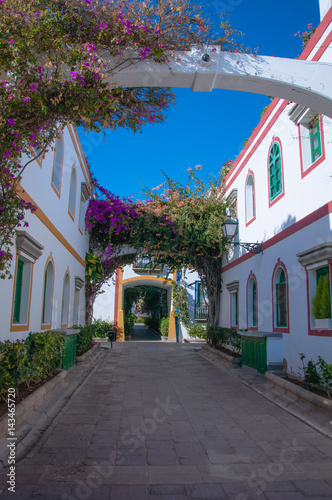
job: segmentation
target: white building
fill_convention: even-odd
[[[263,372],[267,368],[285,368],[289,372],[298,373],[300,364],[299,352],[316,361],[319,354],[328,362],[332,362],[332,319],[326,319],[323,326],[314,318],[311,309],[311,301],[316,292],[317,282],[320,275],[331,275],[332,267],[332,200],[332,136],[331,119],[318,115],[315,111],[282,99],[274,99],[230,170],[225,182],[226,195],[234,200],[239,224],[235,242],[262,242],[263,253],[253,254],[241,246],[233,245],[225,258],[222,272],[223,288],[221,296],[220,326],[238,329],[244,336],[244,361]],[[303,60],[332,63],[332,4],[330,0],[320,2],[322,21],[300,57]],[[96,316],[105,316],[106,308],[113,313],[109,300],[112,292],[115,303],[114,318],[121,318],[121,288],[119,281],[132,278],[133,269],[125,267],[123,276],[118,276],[115,288],[98,299],[96,305]],[[189,303],[193,303],[191,318],[197,320],[204,309],[199,292],[199,281],[192,287],[187,287]],[[184,328],[183,334],[176,337],[179,342],[187,335]]]
[[[85,255],[88,249],[88,237],[84,232],[84,219],[86,203],[92,193],[91,180],[75,127],[69,125],[60,131],[53,150],[49,149],[44,158],[36,160],[27,167],[23,174],[20,195],[25,201],[33,203],[37,208],[35,214],[27,213],[26,220],[30,226],[18,231],[12,253],[14,254],[11,271],[14,278],[1,281],[1,321],[0,340],[25,338],[29,332],[65,327],[85,323],[85,299],[84,295]]]
[[[318,323],[311,312],[311,301],[316,292],[317,282],[320,275],[332,277],[332,121],[312,110],[281,99],[274,99],[265,113],[232,167],[225,181],[226,195],[235,200],[239,224],[235,242],[263,242],[263,253],[255,255],[236,245],[231,248],[222,270],[223,287],[220,325],[247,331],[253,349],[259,357],[259,342],[265,351],[267,367],[273,368],[280,364],[290,372],[297,373],[301,364],[299,354],[304,352],[308,359],[321,355],[327,362],[332,363],[332,323],[330,318],[324,325]],[[332,63],[332,8],[330,8],[299,59]]]

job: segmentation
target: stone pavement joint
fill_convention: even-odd
[[[195,345],[155,342],[116,342],[112,349],[101,350],[105,354],[70,397],[61,411],[30,453],[16,466],[16,494],[19,499],[104,500],[224,500],[281,500],[332,499],[332,441],[245,385],[238,379],[200,355]],[[14,497],[6,488],[6,470],[0,473],[1,500]]]

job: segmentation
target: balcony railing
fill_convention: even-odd
[[[208,306],[202,306],[198,305],[196,306],[196,310],[195,319],[198,320],[207,320],[208,316]]]
[[[135,272],[156,273],[160,273],[162,272],[162,268],[159,264],[156,268],[154,265],[153,260],[152,260],[147,257],[138,257],[134,262],[132,267]]]

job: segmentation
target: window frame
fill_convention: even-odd
[[[324,131],[323,119],[322,115],[318,115],[319,117],[319,124],[321,152],[321,156],[319,157],[313,162],[311,147],[310,132],[309,127],[310,123],[308,122],[309,118],[306,117],[310,110],[304,115],[306,116],[300,118],[296,124],[298,128],[299,146],[300,161],[301,175],[301,180],[305,177],[310,173],[323,162],[326,158],[325,152]]]
[[[317,336],[332,337],[332,318],[329,327],[324,329],[322,328],[315,327],[314,320],[311,309],[311,301],[316,292],[317,284],[317,271],[328,266],[329,270],[330,282],[331,308],[332,311],[332,242],[326,242],[297,254],[298,262],[304,267],[306,275],[307,312],[308,334],[310,336]]]
[[[273,137],[269,150],[267,161],[268,175],[268,192],[269,208],[273,205],[283,197],[285,193],[284,175],[283,160],[283,155],[281,142],[278,137]],[[278,146],[279,150],[280,166],[280,177],[279,181],[281,184],[281,190],[272,196],[271,195],[271,178],[275,173],[275,169],[272,175],[270,169],[271,167],[270,159],[272,151],[274,146]]]
[[[63,283],[62,291],[61,312],[61,328],[68,328],[69,322],[70,302],[70,274],[69,269],[67,269],[64,276]],[[65,292],[68,293],[68,303],[66,307],[65,300]],[[67,321],[66,322],[62,321],[65,319],[64,316],[65,306],[66,308],[66,317]],[[66,280],[68,277],[68,286],[65,290]]]
[[[248,173],[246,178],[245,187],[245,213],[246,227],[248,226],[255,221],[256,217],[256,201],[255,182],[255,178],[254,173],[252,170],[248,170]],[[252,184],[251,188],[252,192],[251,191],[250,195],[252,199],[250,200],[252,208],[252,213],[251,217],[249,216],[248,211],[248,202],[249,204],[248,195],[248,184],[250,176],[252,179]]]
[[[33,273],[34,261],[27,258],[19,252],[16,257],[15,273],[13,285],[12,306],[10,326],[10,332],[14,332],[25,331],[29,329],[31,299],[32,287]],[[16,318],[14,318],[17,289],[17,281],[19,277],[20,267],[22,270],[20,281],[20,292],[18,318],[17,322],[17,311],[16,314]],[[25,311],[26,321],[22,321],[22,298],[23,288],[26,288],[27,295],[25,298]],[[18,263],[22,261],[22,265]]]
[[[258,292],[257,279],[253,272],[251,271],[248,277],[247,284],[247,329],[251,331],[258,331]],[[251,282],[253,282],[255,286],[255,301],[253,295],[253,289],[251,289]],[[252,321],[250,321],[250,312],[252,315]],[[254,317],[256,320],[256,324],[254,324]],[[252,293],[252,298],[251,296]]]
[[[290,318],[289,295],[289,283],[287,269],[284,263],[279,258],[273,270],[272,277],[272,331],[278,333],[289,333],[290,329]],[[286,300],[286,311],[287,325],[278,325],[278,306],[277,285],[281,284],[285,284]],[[285,282],[281,283],[279,281],[282,271],[284,272]],[[281,270],[279,275],[277,275],[279,269]]]
[[[53,159],[53,163],[51,179],[51,184],[52,188],[58,197],[60,198],[61,194],[62,178],[63,169],[64,155],[64,138],[62,130],[59,130],[59,132],[56,139],[54,152]],[[53,181],[54,181],[55,162],[56,158],[58,143],[61,138],[62,151],[61,162],[61,166],[59,174],[60,179],[59,182],[59,190],[55,185]]]
[[[50,329],[51,329],[52,325],[53,304],[54,294],[55,271],[54,262],[51,254],[49,258],[47,259],[44,270],[44,274],[43,297],[41,316],[41,330]],[[44,322],[45,303],[46,295],[47,276],[46,275],[49,264],[52,264],[52,273],[53,271],[51,290],[51,294],[50,317],[50,321],[48,322]]]
[[[73,222],[74,222],[75,218],[76,206],[77,186],[77,173],[75,163],[72,167],[70,179],[69,191],[68,206],[68,213]],[[73,176],[75,172],[75,182],[74,193],[72,193]],[[72,195],[73,197],[73,214],[71,211],[71,207]]]

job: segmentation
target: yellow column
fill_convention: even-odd
[[[175,319],[173,310],[171,310],[169,318],[169,323],[168,340],[171,341],[176,342],[176,319]],[[177,275],[177,272],[175,271],[174,271],[173,276],[173,280],[176,284]],[[173,295],[171,302],[173,308]]]
[[[117,341],[125,341],[124,322],[123,301],[123,268],[120,268],[119,273],[119,285],[118,306],[118,318]]]

